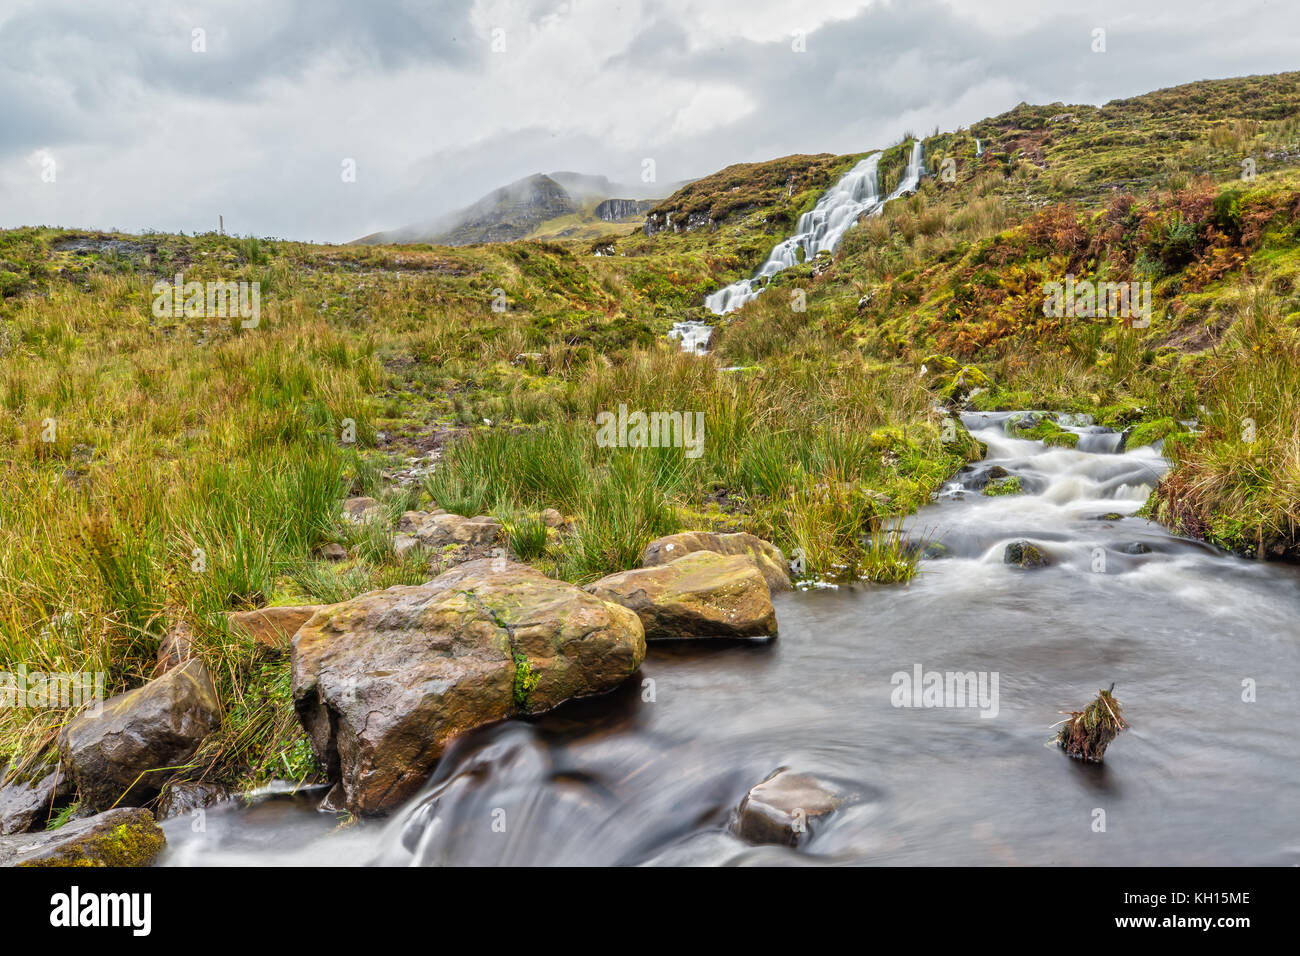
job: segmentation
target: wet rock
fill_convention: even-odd
[[[157,818],[161,820],[190,813],[198,809],[204,809],[232,798],[229,788],[217,783],[197,781],[181,781],[167,786],[160,797],[157,806]]]
[[[856,801],[856,797],[830,782],[809,774],[798,773],[782,768],[749,791],[739,808],[734,831],[743,839],[754,844],[773,844],[794,847],[807,841],[818,824],[823,822],[839,808]]]
[[[706,638],[770,638],[777,634],[777,623],[768,587],[754,560],[747,555],[725,555],[710,551],[696,551],[662,565],[612,574],[587,586],[586,590],[600,598],[632,609],[640,618],[647,640],[668,640]]]
[[[322,559],[333,562],[339,562],[347,560],[349,556],[347,550],[336,542],[332,542],[320,547],[319,554]]]
[[[1026,540],[1020,540],[1007,545],[1004,551],[1004,563],[1025,569],[1032,569],[1044,567],[1050,565],[1050,559],[1042,550],[1032,543]]]
[[[299,630],[293,641],[292,682],[295,707],[320,762],[342,786],[345,804],[353,813],[382,813],[396,808],[419,788],[453,737],[470,729],[515,715],[543,712],[571,698],[610,691],[638,669],[645,655],[645,635],[637,615],[519,563],[482,558],[462,565],[425,584],[375,591],[324,609]]]
[[[325,605],[307,605],[303,606],[278,606],[228,613],[228,621],[232,632],[241,632],[250,636],[259,647],[275,652],[287,652],[294,633]]]
[[[476,548],[488,547],[496,542],[501,530],[500,522],[489,516],[480,516],[469,518],[458,515],[445,513],[430,516],[421,526],[416,535],[421,544],[432,549],[436,549],[454,545]]]
[[[1130,542],[1118,546],[1117,550],[1123,553],[1133,555],[1142,555],[1152,553],[1152,548],[1144,543],[1140,542]]]
[[[380,504],[375,498],[360,496],[347,499],[343,505],[343,515],[351,520],[359,522],[379,517],[382,512]]]
[[[59,743],[61,760],[70,773],[86,806],[100,810],[121,802],[129,806],[157,796],[166,778],[163,774],[148,772],[185,763],[194,753],[202,741],[219,723],[220,708],[210,674],[201,660],[192,659],[139,688],[103,702],[101,714],[84,710],[63,729]]]
[[[1097,516],[1094,520],[1105,521],[1118,521],[1123,520],[1125,516],[1119,513],[1112,512]]]
[[[688,531],[660,538],[651,542],[642,554],[641,567],[656,567],[697,551],[708,551],[726,555],[746,555],[752,559],[762,574],[771,594],[791,590],[792,587],[784,555],[775,545],[748,533],[717,533],[698,531]]]
[[[985,476],[988,480],[995,480],[1005,478],[1009,476],[1009,472],[1004,467],[995,465],[991,467],[986,471]]]
[[[137,867],[150,865],[165,846],[165,836],[149,811],[138,808],[118,808],[65,824],[56,830],[8,838],[0,842],[0,867]]]
[[[0,835],[11,835],[42,827],[56,804],[72,794],[71,782],[57,769],[41,776],[36,781],[13,781],[0,787]],[[7,769],[0,772],[0,779],[4,778]]]

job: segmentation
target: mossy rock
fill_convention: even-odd
[[[1044,444],[1049,446],[1058,447],[1076,448],[1080,437],[1076,433],[1064,430],[1059,431],[1049,434],[1043,438]]]
[[[1020,540],[1007,545],[1004,551],[1004,563],[1024,569],[1035,569],[1045,567],[1051,564],[1050,558],[1037,546],[1026,540]]]
[[[990,481],[983,490],[983,494],[990,497],[1020,494],[1023,490],[1020,476],[1009,476]]]
[[[1130,449],[1151,445],[1170,436],[1185,431],[1184,427],[1172,417],[1165,417],[1135,425],[1125,435],[1125,448]]]
[[[165,835],[149,811],[141,808],[119,808],[68,823],[56,830],[10,838],[0,850],[0,865],[28,867],[137,867],[150,865],[166,846]]]

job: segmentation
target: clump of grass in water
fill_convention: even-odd
[[[1021,480],[1020,476],[1010,476],[990,481],[981,494],[987,496],[998,496],[1020,494],[1022,490]]]
[[[1120,704],[1112,695],[1114,683],[1108,690],[1099,690],[1097,698],[1083,710],[1070,712],[1057,735],[1057,743],[1070,756],[1090,762],[1102,762],[1105,750],[1120,732],[1128,728],[1128,724],[1123,718]]]

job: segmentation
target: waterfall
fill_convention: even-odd
[[[862,160],[821,197],[814,208],[800,217],[796,233],[775,246],[762,266],[752,278],[739,280],[709,295],[704,302],[713,313],[721,315],[736,310],[759,294],[772,276],[800,262],[807,261],[823,251],[834,253],[845,233],[865,215],[874,215],[890,200],[916,190],[922,173],[923,145],[919,139],[914,142],[905,174],[897,187],[882,200],[879,195],[878,169],[881,153],[875,153]]]
[[[981,139],[977,138],[975,140],[976,154],[975,154],[977,158],[982,156],[983,150]]]

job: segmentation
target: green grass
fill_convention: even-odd
[[[661,338],[675,320],[706,317],[703,295],[751,270],[858,155],[798,157],[730,168],[685,188],[656,211],[713,225],[602,238],[599,258],[590,239],[462,247],[334,247],[218,236],[113,236],[40,228],[0,231],[0,659],[40,670],[104,671],[113,694],[148,680],[161,634],[186,622],[226,704],[223,726],[195,760],[195,771],[241,783],[314,772],[287,695],[287,662],[266,660],[225,626],[226,611],[269,604],[340,601],[371,589],[428,580],[430,554],[395,555],[391,533],[402,512],[433,503],[457,514],[502,516],[512,554],[573,582],[634,566],[648,540],[679,529],[750,530],[801,558],[809,578],[907,581],[919,551],[888,530],[981,449],[949,414],[953,406],[1086,412],[1139,440],[1158,434],[1175,465],[1148,506],[1168,526],[1242,552],[1300,558],[1300,258],[1299,77],[1288,74],[1192,85],[1104,106],[1026,106],[926,141],[931,173],[952,158],[955,181],[935,177],[847,234],[832,263],[801,264],[717,328],[712,356],[685,356]],[[1155,305],[1150,327],[1044,316],[1042,284],[1070,273],[1080,279],[1152,281]],[[187,279],[261,282],[262,322],[254,331],[234,321],[151,315],[152,284],[181,270]],[[619,407],[703,414],[706,440],[698,458],[679,448],[601,448],[595,416]],[[0,759],[40,760],[67,715],[57,711],[0,712]],[[341,499],[364,493],[382,501],[379,524],[344,523]],[[390,475],[435,450],[442,456],[420,483],[399,487]],[[880,144],[885,185],[900,173],[908,143]],[[550,536],[536,516],[553,506],[573,521]],[[315,556],[323,544],[344,544],[348,560],[328,565]],[[1252,183],[1238,178],[1244,156],[1269,157]],[[1073,435],[1049,422],[1035,438],[1068,446]],[[789,308],[793,289],[806,293],[807,311]],[[1195,434],[1169,425],[1196,418]]]

